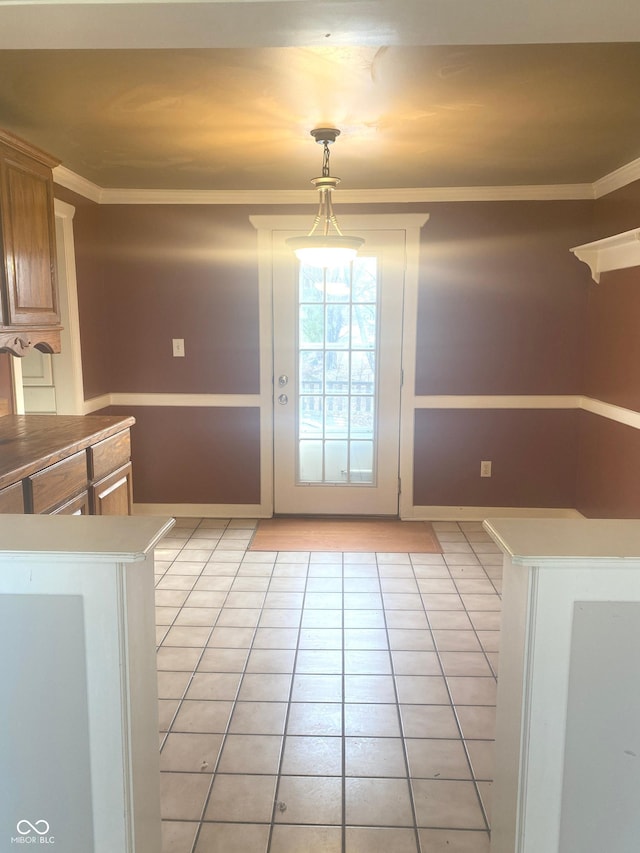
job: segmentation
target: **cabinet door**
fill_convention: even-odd
[[[13,156],[5,153],[2,159],[2,192],[0,201],[2,210],[2,239],[4,250],[6,301],[6,314],[1,323],[6,326],[55,326],[59,324],[56,271],[55,240],[55,222],[53,212],[53,196],[51,172],[45,167],[17,154]]]
[[[91,497],[92,515],[130,515],[132,511],[132,464],[128,463],[101,480],[91,486]]]
[[[51,514],[62,515],[87,515],[90,513],[89,496],[87,490],[83,492],[54,510]]]

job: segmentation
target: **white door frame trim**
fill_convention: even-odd
[[[401,230],[405,232],[406,247],[402,358],[404,378],[401,395],[400,453],[399,469],[401,481],[399,512],[401,518],[411,518],[413,506],[413,464],[415,385],[415,367],[419,270],[420,230],[430,217],[428,213],[408,213],[404,214],[362,214],[339,216],[339,222],[344,231],[371,230]],[[273,315],[273,233],[279,231],[306,230],[311,226],[312,217],[304,214],[294,215],[256,215],[248,218],[258,232],[260,353],[261,508],[266,516],[273,514],[273,489],[274,481],[273,458]]]
[[[426,223],[430,215],[424,214],[421,219],[406,228],[405,290],[404,295],[403,342],[402,362],[403,366],[403,380],[401,398],[400,437],[400,480],[399,515],[401,519],[409,519],[413,517],[414,507],[414,444],[416,396],[415,389],[416,369],[418,295],[419,290],[420,230]]]
[[[60,224],[62,233],[62,243],[58,242],[58,266],[64,268],[64,281],[60,281],[60,300],[63,325],[62,338],[62,351],[54,361],[54,377],[56,388],[57,414],[84,414],[84,394],[81,349],[73,222],[75,207],[56,198],[54,202],[55,220]]]

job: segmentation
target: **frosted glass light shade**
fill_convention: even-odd
[[[310,235],[305,237],[295,237],[287,239],[286,242],[294,252],[296,256],[302,263],[323,268],[342,265],[348,263],[356,257],[358,250],[364,243],[364,238],[345,236]]]

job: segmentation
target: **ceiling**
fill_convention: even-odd
[[[535,22],[512,0],[521,15],[506,15],[500,0],[488,0],[482,16],[452,18],[451,5],[360,0],[314,4],[301,0],[234,3],[0,4],[0,125],[56,155],[68,169],[104,188],[207,190],[301,190],[320,170],[322,152],[308,133],[316,126],[336,126],[343,132],[332,149],[331,171],[342,177],[341,188],[357,190],[403,188],[589,184],[640,157],[640,15],[623,19],[633,4],[618,0],[596,6],[602,18],[573,26],[583,43],[564,43],[572,0],[542,3]],[[459,0],[457,11],[478,6]],[[208,14],[206,30],[196,26]],[[531,35],[550,43],[529,43]]]

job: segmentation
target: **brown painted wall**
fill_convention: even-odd
[[[421,394],[580,394],[589,386],[628,400],[640,384],[627,369],[634,345],[628,337],[617,368],[610,360],[602,370],[599,355],[615,336],[616,312],[635,309],[628,300],[606,306],[613,314],[609,332],[601,323],[600,290],[594,299],[588,268],[572,256],[568,248],[595,238],[592,201],[432,204],[422,240],[416,393]],[[209,206],[96,206],[62,190],[58,194],[78,207],[74,222],[86,397],[115,392],[257,393],[259,368],[256,233],[247,219],[251,213],[301,211]],[[554,411],[420,411],[416,417],[415,500],[420,505],[575,506],[577,413]],[[134,442],[136,500],[141,502],[250,503],[259,500],[258,415],[254,409],[140,409]],[[609,222],[628,219],[635,195],[629,191],[610,201]],[[595,457],[589,454],[581,487],[585,506],[591,501],[589,469]],[[186,359],[171,358],[171,337],[185,338]],[[479,478],[479,462],[489,457],[495,465],[492,479]],[[425,205],[369,208],[373,212],[425,209]],[[157,462],[172,452],[166,466]]]
[[[76,241],[81,245],[78,254],[78,280],[83,299],[81,306],[83,361],[85,365],[85,393],[88,398],[106,392],[257,393],[259,375],[256,234],[245,212],[212,206],[117,205],[76,213]],[[186,358],[172,358],[172,337],[185,339]],[[85,354],[85,339],[91,342]]]
[[[580,412],[579,432],[580,448],[580,459],[577,496],[577,507],[586,517],[603,518],[640,518],[640,430],[587,412]]]
[[[640,412],[640,266],[603,273],[599,284],[592,282],[589,291],[589,305],[587,329],[587,347],[585,363],[585,392],[588,396]]]
[[[590,282],[587,323],[584,394],[640,413],[640,267],[603,273],[599,284]],[[640,488],[638,484],[638,472],[640,468],[640,431],[604,418],[581,412],[579,439],[579,473],[576,507],[586,515],[594,517],[640,518]],[[596,239],[627,231],[640,225],[640,180],[594,202]]]
[[[260,457],[259,410],[254,408],[111,407],[104,413],[135,416],[137,422],[132,429],[132,446],[134,501],[140,503],[201,503],[221,504],[230,503],[260,503]]]
[[[417,395],[572,395],[581,393],[589,273],[568,249],[591,238],[591,202],[514,202],[435,205],[423,233],[418,330],[416,389]],[[420,410],[416,416],[414,468],[414,501],[418,505],[573,507],[575,503],[577,419],[575,411],[545,410],[451,410]],[[485,479],[479,476],[481,460],[492,460],[494,476]]]
[[[600,198],[594,204],[595,223],[594,240],[621,233],[639,227],[640,223],[640,181],[636,181]]]
[[[588,271],[568,250],[573,246],[587,240],[591,232],[592,202],[495,202],[439,205],[432,208],[430,220],[423,231],[416,388],[418,395],[579,394],[582,380],[583,333],[586,310]]]
[[[100,206],[88,203],[64,190],[58,196],[77,206],[74,225],[85,395],[88,399],[108,392],[244,394],[259,393],[258,312],[256,234],[248,219],[248,212],[227,207],[193,206]],[[137,422],[132,433],[132,456],[134,463],[134,501],[144,503],[260,503],[259,411],[249,408],[198,408],[130,407],[112,411],[136,415]],[[173,359],[171,338],[184,338],[186,357]]]
[[[577,411],[573,410],[421,410],[416,413],[416,432],[414,478],[414,499],[417,506],[444,505],[539,507],[573,507],[575,503]],[[492,460],[492,478],[481,478],[480,475],[480,460]]]

